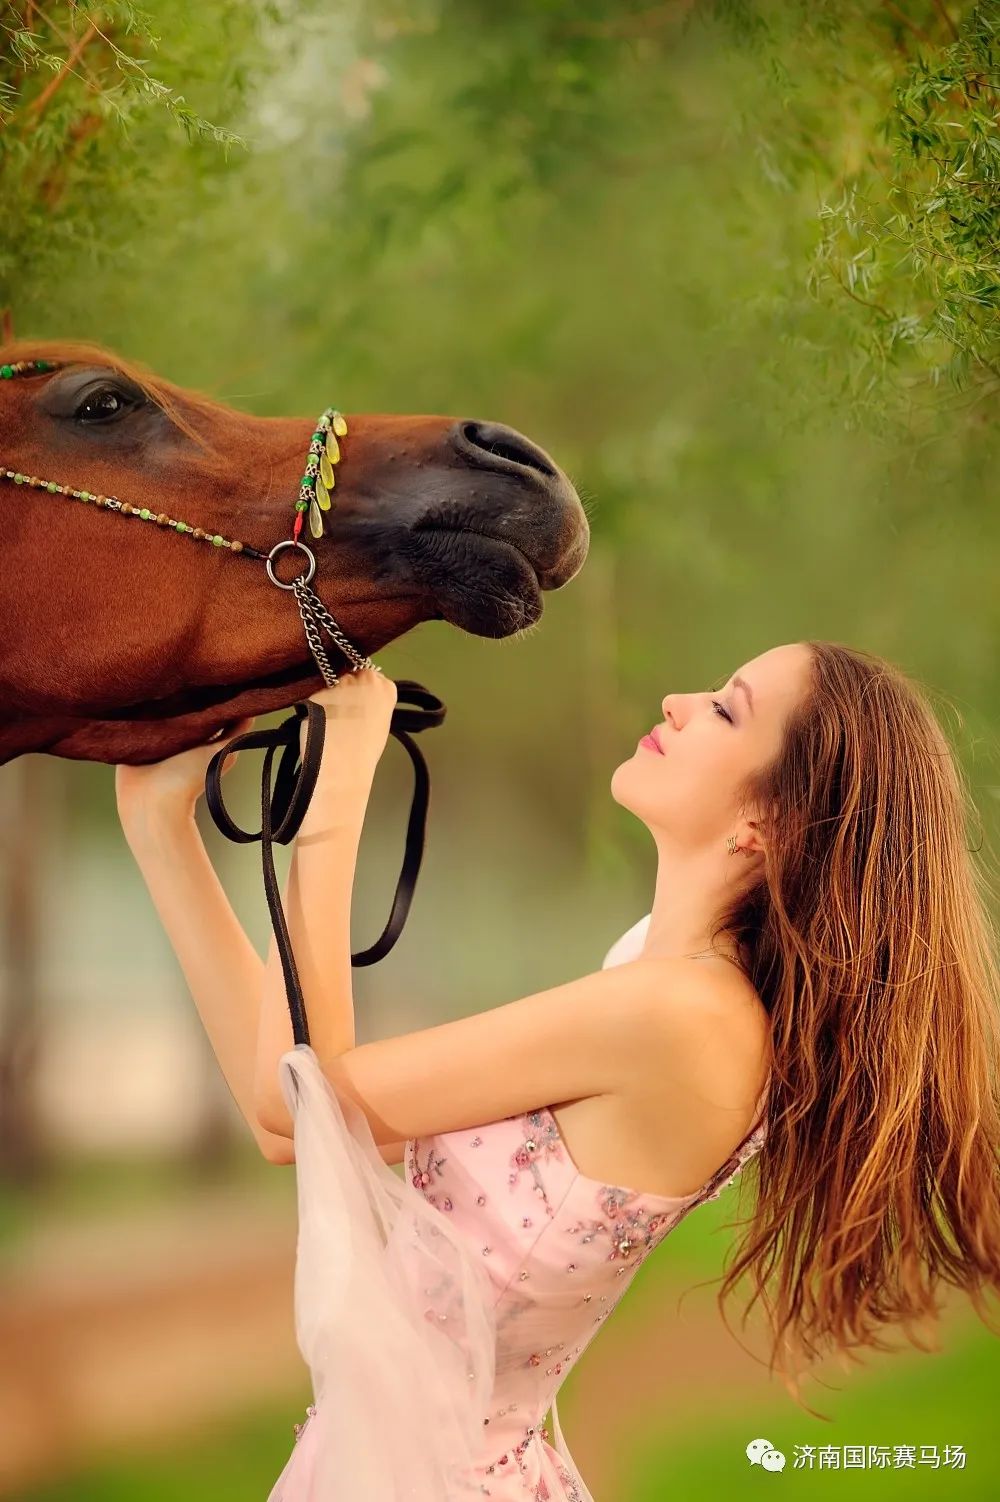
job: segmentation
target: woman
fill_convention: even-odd
[[[116,769],[122,824],[176,950],[230,1089],[269,1161],[296,1162],[300,1222],[295,1317],[317,1400],[270,1499],[295,1502],[345,1495],[433,1502],[460,1497],[590,1499],[556,1424],[555,1448],[541,1426],[561,1382],[654,1245],[759,1154],[759,1187],[751,1227],[718,1298],[747,1270],[771,1315],[775,1362],[795,1393],[794,1358],[886,1345],[879,1329],[934,1319],[939,1282],[963,1288],[986,1323],[983,1292],[1000,1287],[997,1064],[998,970],[992,932],[965,836],[966,795],[949,747],[921,691],[888,662],[842,645],[811,641],[778,646],[746,663],[719,692],[668,693],[661,720],[613,773],[611,795],[649,828],[659,857],[651,913],[614,947],[599,971],[483,1014],[355,1047],[349,935],[353,869],[372,777],[387,736],[396,689],[377,672],[363,671],[316,695],[329,717],[321,777],[293,853],[285,905],[309,1015],[311,1047],[294,1048],[275,945],[262,966],[218,886],[191,816],[217,742],[149,767]],[[405,1183],[385,1166],[406,1159]]]

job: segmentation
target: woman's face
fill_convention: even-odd
[[[617,767],[611,781],[611,796],[655,832],[666,836],[672,844],[692,853],[725,841],[741,812],[735,793],[745,777],[765,765],[780,749],[786,719],[805,693],[809,680],[811,653],[805,645],[794,643],[775,647],[742,665],[720,690],[669,694],[662,700],[663,720],[644,728],[660,746],[660,751],[641,741],[632,756]]]

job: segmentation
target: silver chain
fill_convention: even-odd
[[[320,636],[320,627],[327,631],[335,643],[356,669],[371,669],[381,674],[382,669],[354,647],[317,595],[308,585],[315,571],[315,557],[311,550],[298,539],[285,539],[274,546],[267,558],[266,570],[273,583],[280,588],[294,590],[307,642],[328,688],[336,685],[340,679],[330,662]],[[273,562],[276,556],[288,548],[296,549],[305,555],[307,562],[306,572],[287,584],[279,579],[274,571]]]
[[[299,576],[292,582],[307,641],[320,669],[327,687],[333,687],[340,679],[331,665],[319,633],[319,627],[323,627],[356,669],[377,668],[370,658],[358,652],[318,597],[305,581],[305,576]]]

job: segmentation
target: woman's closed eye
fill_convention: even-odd
[[[716,700],[711,701],[714,710],[720,713],[722,717],[733,724],[732,716],[722,703]]]

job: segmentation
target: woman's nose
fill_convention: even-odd
[[[672,693],[664,697],[661,703],[661,707],[665,718],[676,731],[682,728],[685,723],[692,700],[696,699],[696,694]]]

